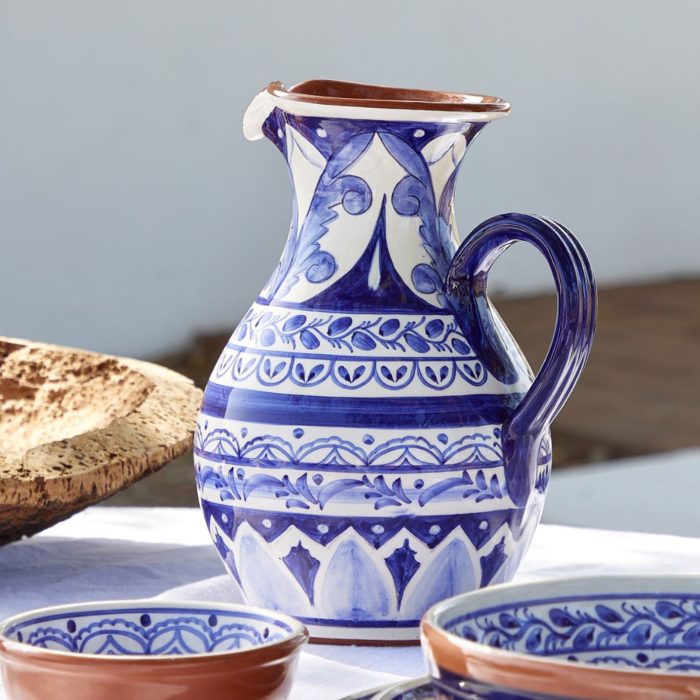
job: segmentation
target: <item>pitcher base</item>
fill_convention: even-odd
[[[342,645],[376,646],[409,646],[418,645],[420,635],[419,620],[392,622],[383,622],[373,621],[338,624],[333,620],[323,621],[298,617],[308,628],[310,636],[310,643]]]

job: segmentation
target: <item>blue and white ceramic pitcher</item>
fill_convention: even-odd
[[[526,551],[541,514],[551,466],[549,425],[571,392],[586,361],[594,333],[596,297],[592,274],[581,246],[565,228],[549,219],[521,214],[500,215],[483,223],[458,247],[453,210],[454,181],[466,149],[485,124],[508,113],[509,104],[492,97],[385,88],[329,81],[309,81],[288,89],[275,82],[255,98],[244,118],[244,133],[250,141],[266,136],[282,153],[290,169],[293,192],[292,223],[285,250],[269,282],[233,334],[210,377],[198,422],[195,446],[196,479],[207,525],[222,559],[251,604],[285,611],[303,620],[317,639],[415,640],[420,616],[437,600],[511,578]],[[528,241],[546,256],[557,283],[558,311],[553,342],[536,379],[486,295],[487,274],[499,254],[516,241]]]

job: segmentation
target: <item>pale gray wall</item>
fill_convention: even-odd
[[[232,326],[262,285],[278,257],[288,225],[290,194],[282,159],[269,144],[244,142],[239,125],[248,100],[272,78],[290,83],[316,76],[409,86],[486,92],[510,99],[514,114],[484,131],[468,156],[457,191],[459,223],[463,234],[489,215],[510,210],[539,211],[564,222],[582,238],[602,282],[699,273],[700,93],[698,89],[700,2],[644,2],[639,0],[452,2],[354,0],[350,2],[225,2],[209,0],[0,0],[0,332],[121,353],[148,355],[183,342],[193,331]],[[535,255],[517,249],[498,269],[494,283],[511,293],[548,287],[545,267]]]

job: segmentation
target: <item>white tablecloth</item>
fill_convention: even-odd
[[[236,588],[224,570],[206,532],[201,514],[195,509],[94,507],[32,538],[0,548],[0,617],[40,606],[89,600],[161,596],[165,598],[239,601]],[[611,573],[700,573],[700,540],[676,536],[615,532],[542,524],[516,579],[522,581],[566,576]],[[350,693],[423,674],[423,664],[419,647],[373,648],[309,645],[303,654],[292,696],[293,700],[331,700]],[[6,698],[0,687],[0,700]]]

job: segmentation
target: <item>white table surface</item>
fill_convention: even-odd
[[[0,617],[35,607],[88,600],[160,596],[171,599],[240,600],[232,579],[226,575],[206,531],[200,512],[196,509],[94,507],[32,538],[0,548]],[[617,532],[542,524],[518,574],[518,581],[545,579],[564,576],[612,573],[700,573],[700,540],[675,536]],[[292,694],[292,700],[333,700],[349,693],[424,674],[420,648],[371,648],[309,645],[303,654]],[[0,698],[6,698],[0,687]]]

